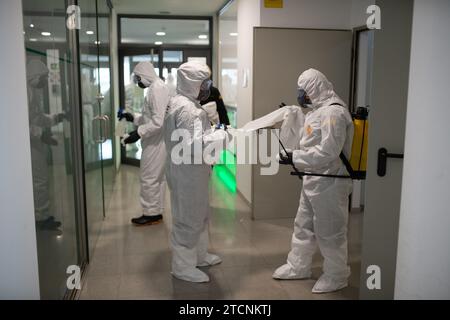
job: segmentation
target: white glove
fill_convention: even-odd
[[[124,140],[128,138],[130,136],[127,132],[120,140],[121,145],[125,147],[126,145],[124,142]]]
[[[219,115],[218,114],[217,110],[217,106],[216,102],[212,101],[202,106],[202,107],[205,111],[206,112],[211,123],[216,124],[220,123]]]

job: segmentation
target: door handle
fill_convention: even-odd
[[[109,136],[110,128],[110,123],[109,118],[107,115],[103,115],[102,117],[101,115],[102,123],[102,143],[106,142]]]
[[[107,141],[107,140],[109,136],[109,123],[110,125],[109,117],[106,115],[97,115],[92,121],[92,127],[93,139],[96,143],[101,144]]]
[[[104,101],[105,97],[105,96],[100,93],[96,96],[97,101],[100,103],[102,103]]]
[[[378,157],[377,172],[378,176],[383,177],[386,175],[387,159],[387,158],[402,159],[404,158],[404,154],[398,154],[388,153],[387,149],[385,148],[380,148],[378,151]]]
[[[102,130],[102,116],[98,116],[100,115],[96,116],[92,119],[92,138],[94,142],[98,144],[103,143]]]

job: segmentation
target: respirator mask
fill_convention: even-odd
[[[298,89],[298,95],[297,100],[300,106],[304,108],[312,108],[312,102],[304,89]]]
[[[211,92],[212,80],[208,79],[204,81],[203,82],[200,87],[200,90],[198,98],[199,101],[203,101],[207,100],[210,96]]]

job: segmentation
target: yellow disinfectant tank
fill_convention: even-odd
[[[368,118],[368,109],[364,107],[359,107],[356,113],[352,114],[354,127],[354,133],[350,163],[353,170],[356,174],[365,176],[365,174],[367,167],[368,140],[368,131],[369,127]]]

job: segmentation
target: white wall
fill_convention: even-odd
[[[367,22],[367,20],[369,16],[366,12],[367,8],[371,5],[375,3],[375,0],[352,0],[351,9],[350,24],[352,28],[355,27],[365,26]]]
[[[446,0],[421,1],[416,0],[414,6],[409,91],[408,101],[402,195],[397,262],[395,299],[450,299],[450,231],[450,212],[448,199],[450,180],[449,161],[450,157],[449,130],[450,109],[448,99],[450,63],[450,43],[448,39],[448,30],[450,30],[450,2]]]
[[[0,144],[2,148],[2,154],[0,159],[0,299],[40,299],[39,289],[37,251],[35,230],[30,148],[26,83],[25,56],[22,21],[22,1],[0,1],[0,42],[2,46],[0,53],[0,91],[2,110],[2,115],[0,119]]]
[[[268,27],[301,28],[345,29],[350,29],[350,25],[352,8],[352,0],[283,0],[284,5],[282,9],[264,7],[264,0],[260,0],[261,4],[261,26]]]
[[[253,27],[260,25],[260,0],[238,0],[238,82],[237,105],[237,124],[239,128],[253,119],[252,101],[253,93],[253,81],[252,77],[253,63]],[[238,189],[247,201],[251,202],[251,165],[238,165],[236,178]],[[248,86],[245,88],[242,87],[243,75],[246,70],[248,71]]]

